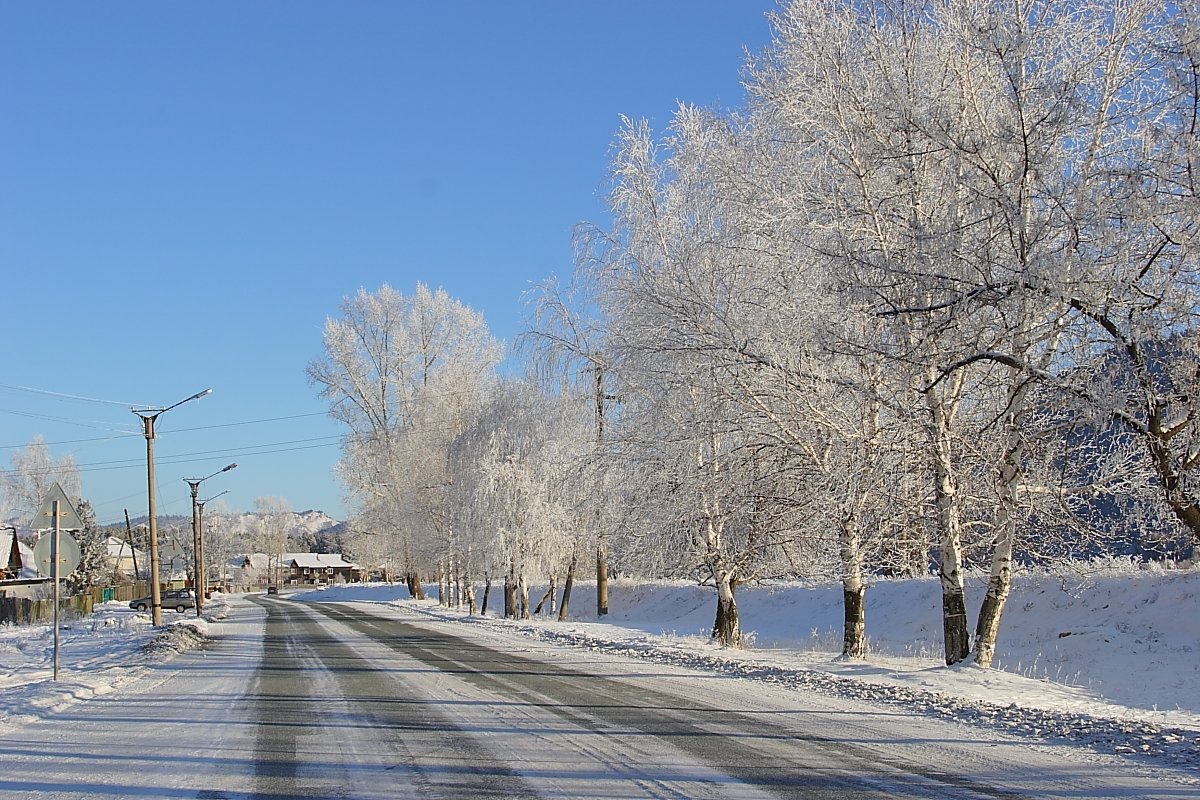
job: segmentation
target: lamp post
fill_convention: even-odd
[[[157,537],[153,441],[155,437],[154,427],[157,419],[161,414],[189,401],[201,398],[213,392],[211,387],[164,408],[130,409],[143,421],[147,451],[148,512],[152,622],[155,627],[160,627],[162,623],[161,595],[159,583],[159,557]]]
[[[228,493],[228,489],[221,492],[209,498],[197,502],[199,529],[200,534],[199,539],[199,560],[201,564],[206,564],[204,538],[203,534],[204,530],[204,508],[207,503],[220,497]],[[202,570],[200,580],[200,585],[201,594],[207,593],[207,575],[206,570]]]
[[[236,463],[232,463],[204,478],[184,478],[185,482],[189,485],[192,499],[194,550],[193,586],[195,595],[195,608],[198,618],[202,612],[203,598],[204,563],[202,537],[199,516],[198,490],[201,483],[214,476],[238,467]]]

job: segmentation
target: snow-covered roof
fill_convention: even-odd
[[[307,553],[284,553],[280,555],[282,565],[294,566],[301,569],[328,568],[333,567],[343,569],[359,569],[358,565],[345,559],[341,553],[329,554]],[[262,553],[236,555],[230,562],[230,566],[240,568],[248,565],[251,569],[264,570],[272,568],[275,564],[276,556]]]
[[[240,554],[230,559],[229,566],[236,568],[248,567],[252,569],[261,570],[265,570],[269,568],[270,562],[270,557],[264,553],[252,553],[250,554]]]
[[[289,563],[298,568],[306,569],[335,567],[345,569],[359,569],[358,565],[348,561],[340,553],[332,554],[304,553],[288,553],[283,556],[284,563]]]
[[[23,580],[38,578],[38,574],[32,548],[18,539],[18,547],[21,564],[21,570],[17,578]],[[9,531],[0,531],[0,570],[6,567],[12,544],[13,532]]]
[[[107,552],[110,559],[125,558],[132,558],[135,552],[138,558],[142,560],[144,551],[140,549],[135,549],[127,542],[117,537],[111,536],[107,538]]]

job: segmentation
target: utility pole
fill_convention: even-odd
[[[148,520],[149,530],[150,572],[152,615],[152,622],[155,627],[162,627],[161,593],[159,584],[160,568],[157,531],[153,441],[155,437],[154,423],[161,414],[191,400],[198,399],[211,393],[212,389],[206,389],[165,408],[131,409],[143,422],[147,449]]]
[[[232,463],[204,478],[184,478],[185,482],[189,485],[192,503],[193,553],[193,587],[195,595],[195,610],[198,617],[202,614],[204,583],[205,578],[204,570],[203,544],[200,517],[200,505],[198,499],[198,490],[201,483],[210,478],[237,467],[237,463]]]
[[[136,540],[133,534],[132,527],[130,521],[128,510],[124,509],[127,532],[127,540],[130,545],[134,571],[134,578],[135,584],[138,579],[139,571],[136,552]]]
[[[147,458],[148,513],[150,570],[152,625],[160,628],[163,623],[159,580],[160,568],[157,533],[154,460],[154,449],[153,442],[155,437],[154,424],[157,418],[157,414],[149,416],[143,416],[144,434],[146,440]]]

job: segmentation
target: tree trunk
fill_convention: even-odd
[[[607,537],[601,531],[599,544],[597,550],[597,616],[604,616],[608,614],[609,608]]]
[[[468,606],[468,612],[470,616],[476,616],[477,612],[477,607],[476,596],[472,580],[468,577],[465,581],[465,593]]]
[[[515,565],[513,565],[509,572],[506,574],[504,586],[504,613],[506,618],[513,619],[517,618],[517,591],[515,575]]]
[[[1150,461],[1162,487],[1164,500],[1176,518],[1189,532],[1196,542],[1200,544],[1200,505],[1190,482],[1184,479],[1172,455],[1169,444],[1170,434],[1163,430],[1162,417],[1162,408],[1148,405],[1150,413],[1148,430],[1141,435],[1150,457]]]
[[[945,663],[950,666],[964,660],[970,655],[970,637],[965,604],[964,578],[962,570],[961,521],[952,465],[951,425],[950,415],[935,387],[924,391],[931,418],[931,434],[939,540],[939,576],[942,590]],[[956,380],[961,382],[961,372]]]
[[[1023,448],[1016,418],[1011,418],[1005,427],[1006,441],[997,484],[998,500],[994,526],[994,538],[988,585],[977,622],[974,655],[976,663],[984,667],[992,666],[1002,615],[1011,590],[1012,574],[1012,557],[1016,535],[1017,489],[1023,456]],[[1022,383],[1010,393],[1009,409],[1018,408],[1023,404],[1027,383]],[[1013,381],[1020,381],[1020,375],[1013,375]]]
[[[517,584],[518,588],[520,619],[526,620],[530,618],[529,587],[526,575],[523,572],[518,578]]]
[[[853,587],[844,584],[843,588],[844,606],[844,638],[842,656],[846,658],[861,659],[866,658],[865,613],[865,586],[859,581],[857,586]]]
[[[412,599],[421,600],[426,599],[420,579],[418,574],[414,572],[410,572],[406,574],[406,583]]]
[[[851,513],[841,523],[841,551],[843,575],[844,617],[843,658],[865,659],[866,651],[865,624],[865,587],[862,574],[863,568],[863,558],[859,540],[857,519]]]
[[[485,584],[482,601],[480,613],[481,616],[486,616],[487,614],[489,598],[492,585],[492,581],[490,575],[485,575]]]
[[[608,614],[609,608],[608,585],[608,558],[607,535],[604,529],[604,522],[598,507],[596,515],[598,541],[597,550],[597,615],[602,617]],[[597,446],[601,445],[604,439],[604,425],[605,421],[604,406],[605,395],[604,386],[604,372],[599,362],[594,362],[596,431]]]
[[[739,619],[735,596],[736,584],[731,572],[723,570],[717,573],[717,612],[712,634],[712,638],[718,641],[722,647],[741,647]]]
[[[559,607],[558,616],[558,621],[565,621],[567,618],[577,561],[577,556],[573,553],[568,569],[563,590],[561,603]]]
[[[553,608],[553,601],[556,588],[554,578],[552,577],[548,588],[536,605],[533,611],[533,615],[538,615],[542,613],[542,610],[548,600],[551,602],[551,612]]]

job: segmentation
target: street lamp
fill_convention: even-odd
[[[184,478],[185,482],[189,485],[191,494],[193,515],[194,556],[193,585],[195,596],[195,608],[198,618],[202,612],[203,596],[204,566],[202,536],[199,519],[198,490],[201,483],[214,476],[238,467],[236,463],[232,463],[206,477],[195,479]]]
[[[225,490],[209,498],[197,502],[200,537],[200,563],[205,564],[205,548],[203,535],[204,517],[204,508],[207,503],[229,493]],[[201,593],[207,592],[207,576],[206,571],[201,573]],[[224,565],[222,571],[222,583],[224,587]],[[222,591],[226,591],[223,587]]]
[[[156,627],[161,627],[162,619],[161,596],[159,582],[159,554],[158,550],[155,495],[154,460],[153,441],[155,437],[154,426],[157,419],[161,414],[187,402],[204,397],[213,391],[209,388],[164,408],[131,409],[143,422],[147,448],[148,516],[151,583],[152,624]]]

